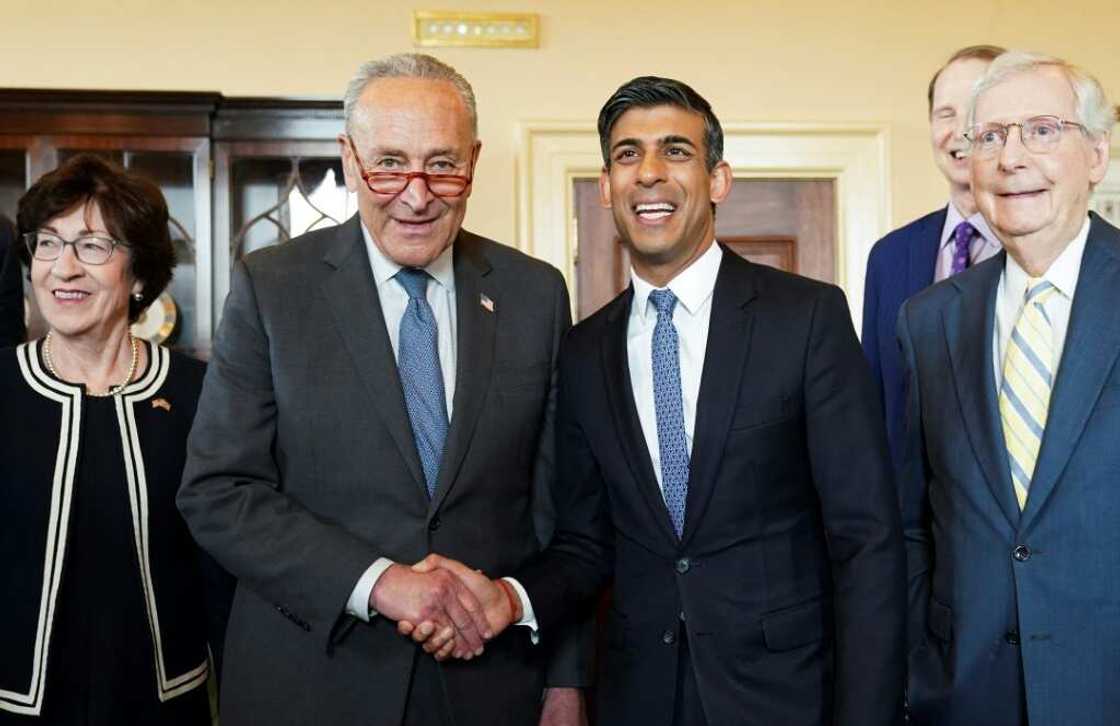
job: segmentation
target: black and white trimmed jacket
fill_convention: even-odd
[[[32,716],[41,715],[45,698],[59,697],[45,692],[52,654],[51,639],[68,549],[76,545],[68,536],[77,466],[85,430],[83,388],[52,377],[43,366],[40,340],[0,351],[0,518],[0,554],[4,559],[4,596],[0,612],[0,710]],[[185,443],[195,412],[205,366],[198,361],[146,342],[150,362],[146,371],[113,400],[124,456],[121,468],[108,474],[121,477],[127,489],[147,621],[143,625],[153,640],[155,682],[135,685],[157,689],[156,695],[162,703],[204,685],[209,673],[207,644],[224,625],[209,617],[203,600],[204,580],[196,548],[174,505],[185,456]],[[89,597],[104,597],[108,593],[90,593]]]

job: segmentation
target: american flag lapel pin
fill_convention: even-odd
[[[482,308],[491,313],[495,312],[495,305],[492,299],[488,297],[484,292],[480,296],[480,303]]]

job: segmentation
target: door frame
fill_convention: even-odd
[[[847,295],[856,331],[860,330],[866,261],[872,245],[890,229],[889,127],[878,124],[826,124],[733,122],[722,124],[725,136],[724,155],[736,177],[782,179],[814,178],[835,180],[837,222],[836,279]],[[517,244],[520,250],[551,263],[562,271],[575,299],[575,261],[578,250],[573,188],[575,178],[597,178],[602,165],[596,128],[594,122],[533,120],[520,122],[516,208]]]
[[[1090,201],[1090,208],[1115,225],[1120,226],[1120,142],[1120,125],[1114,132],[1110,163],[1104,178],[1096,187]]]

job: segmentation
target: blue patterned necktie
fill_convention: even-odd
[[[426,289],[430,277],[425,271],[414,268],[403,268],[394,276],[408,294],[409,300],[399,328],[398,367],[411,426],[424,474],[429,498],[434,495],[448,427],[445,392],[438,351],[438,331],[433,312],[426,299]]]
[[[690,463],[684,422],[678,335],[672,321],[677,299],[671,290],[653,290],[649,297],[657,312],[657,318],[652,337],[652,366],[654,394],[663,494],[677,537],[681,537],[684,522]]]

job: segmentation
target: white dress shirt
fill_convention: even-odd
[[[935,266],[934,282],[938,282],[950,277],[953,258],[955,254],[954,231],[962,221],[966,221],[962,213],[950,202],[947,207],[947,215],[942,231]],[[981,214],[977,212],[966,219],[978,231],[970,245],[970,267],[997,254],[1002,246]]]
[[[1088,217],[1077,235],[1043,274],[1042,278],[1057,288],[1058,294],[1050,295],[1042,304],[1052,327],[1054,359],[1051,363],[1051,369],[1056,379],[1066,337],[1075,292],[1090,225]],[[998,285],[993,340],[993,359],[997,392],[1002,382],[1003,363],[1014,327],[1018,320],[1025,303],[1029,274],[1008,254]]]
[[[706,349],[713,291],[723,253],[718,244],[714,243],[707,251],[669,282],[665,289],[670,289],[678,299],[672,316],[678,335],[683,410],[688,448],[691,455],[696,416],[696,406]],[[657,315],[656,310],[649,300],[649,295],[655,288],[631,269],[631,279],[634,289],[627,329],[628,366],[634,398],[647,447],[659,487],[662,483],[652,376],[652,337]],[[537,642],[537,624],[526,592],[513,578],[504,578],[515,586],[525,612],[518,624],[529,626],[533,631],[533,642]]]
[[[457,350],[457,319],[452,245],[448,247],[424,269],[432,278],[427,285],[426,298],[431,308],[437,325],[438,351],[445,392],[448,420],[452,418],[456,376]],[[408,304],[408,295],[403,286],[393,278],[403,267],[384,255],[362,222],[361,228],[380,304],[394,356],[399,356],[399,328]],[[381,556],[361,576],[347,603],[347,613],[368,622],[375,613],[369,606],[371,593],[378,579],[395,562]],[[514,579],[505,577],[521,598],[523,606],[523,618],[517,623],[528,625],[536,630],[535,617],[523,587]]]
[[[691,454],[695,427],[697,402],[705,357],[711,311],[712,296],[723,253],[718,244],[713,245],[665,286],[679,299],[672,315],[678,337],[684,423],[689,454]],[[628,365],[635,404],[657,482],[662,486],[662,478],[652,375],[652,337],[657,318],[656,308],[649,301],[649,295],[655,288],[630,269],[634,291],[628,323],[627,336]]]

